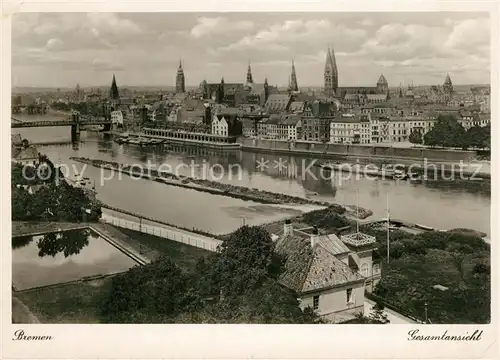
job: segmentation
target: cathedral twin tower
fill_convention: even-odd
[[[329,96],[335,96],[338,88],[338,73],[335,56],[333,48],[331,50],[329,46],[327,53],[324,72],[324,89],[325,93]]]

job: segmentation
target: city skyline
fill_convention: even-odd
[[[339,86],[374,86],[381,73],[387,78],[390,88],[402,84],[427,85],[442,84],[448,72],[456,85],[490,83],[490,36],[488,13],[443,13],[310,13],[304,14],[282,13],[159,13],[25,13],[14,16],[12,34],[12,87],[74,87],[78,84],[83,87],[108,85],[114,72],[119,86],[174,86],[180,59],[182,61],[187,87],[197,86],[201,81],[219,82],[222,77],[228,82],[244,82],[249,62],[252,68],[253,82],[263,83],[265,78],[273,85],[287,86],[294,62],[299,87],[323,87],[323,75],[328,46],[334,48],[338,69]]]

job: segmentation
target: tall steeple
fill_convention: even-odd
[[[264,83],[264,103],[268,101],[267,100],[269,96],[269,87],[267,78],[266,76]]]
[[[298,86],[296,73],[294,64],[294,60],[292,58],[292,69],[291,73],[289,90],[291,91],[295,91],[295,92],[299,91]]]
[[[449,73],[447,73],[444,84],[443,85],[443,89],[444,93],[449,94],[453,93],[453,87],[451,79]]]
[[[177,71],[176,80],[176,93],[184,93],[185,91],[185,77],[182,65],[182,61],[180,59],[179,64],[179,66]]]
[[[338,73],[335,56],[333,48],[328,47],[325,64],[324,75],[324,89],[326,94],[330,96],[335,96],[338,88]]]
[[[251,68],[250,62],[249,61],[248,66],[246,78],[246,82],[245,85],[250,86],[254,85],[253,84],[253,80]]]
[[[116,83],[115,74],[113,74],[112,84],[110,90],[110,98],[113,99],[119,99],[119,95],[118,88]]]
[[[217,100],[218,103],[223,103],[225,95],[224,91],[225,89],[224,79],[222,76],[221,80],[220,84],[219,84]]]

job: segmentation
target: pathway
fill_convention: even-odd
[[[391,324],[416,324],[417,322],[402,315],[386,307],[384,310],[383,310]],[[368,317],[371,313],[372,312],[372,308],[375,304],[376,303],[372,301],[366,298],[365,297],[364,306],[364,315]]]
[[[217,246],[223,242],[217,239],[202,235],[197,234],[184,230],[161,224],[155,225],[148,224],[135,221],[126,220],[119,217],[113,216],[108,213],[103,212],[101,220],[105,222],[116,226],[133,230],[161,237],[167,239],[179,242],[214,252],[217,251]]]

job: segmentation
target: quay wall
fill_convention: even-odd
[[[312,155],[329,157],[330,156],[336,156],[349,158],[360,157],[375,159],[404,159],[421,160],[426,159],[430,161],[455,162],[461,161],[468,162],[472,161],[476,155],[475,151],[469,151],[446,149],[412,148],[403,148],[386,146],[352,145],[342,144],[320,143],[301,141],[291,142],[280,140],[256,139],[242,138],[239,140],[243,150],[282,152],[286,152],[291,155],[295,154],[299,155],[302,153]]]

